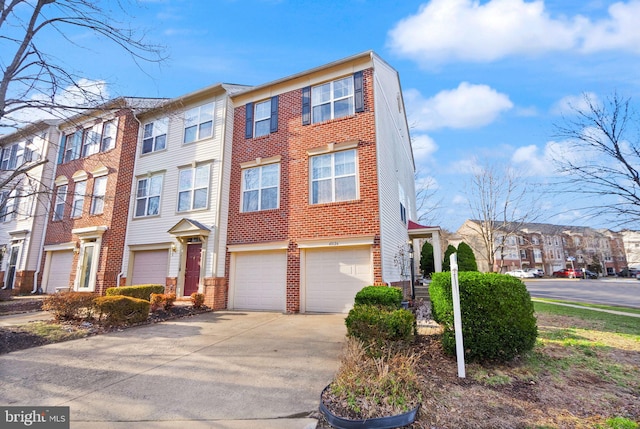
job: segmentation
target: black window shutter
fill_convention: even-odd
[[[270,128],[270,132],[272,133],[277,132],[278,128],[278,96],[273,96],[271,99],[271,109]]]
[[[309,125],[311,122],[311,86],[302,89],[302,125]]]
[[[61,139],[61,141],[58,155],[57,164],[61,164],[64,162],[65,148],[67,137],[67,135],[63,135]]]
[[[364,112],[363,86],[363,71],[359,71],[354,74],[354,100],[355,112]]]
[[[246,113],[245,134],[245,138],[249,139],[253,137],[253,103],[251,102],[246,104],[245,109],[246,107]]]

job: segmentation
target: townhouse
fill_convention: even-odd
[[[227,253],[228,308],[296,312],[347,312],[358,289],[370,284],[398,284],[406,280],[403,257],[408,254],[409,233],[408,222],[416,217],[413,156],[398,73],[372,51],[359,54],[231,95],[234,106],[233,147],[231,165]],[[437,235],[438,229],[413,228],[418,234]]]
[[[42,288],[46,294],[69,289],[103,294],[105,290],[118,284],[121,271],[131,186],[133,175],[138,130],[139,126],[134,114],[136,109],[144,109],[155,104],[158,100],[135,98],[118,98],[96,108],[70,118],[59,125],[61,135],[51,201],[43,246],[44,255],[41,262]]]
[[[58,121],[39,121],[10,134],[0,137],[0,281],[3,289],[11,290],[15,293],[30,293],[39,287],[38,281],[43,235],[50,204],[50,192],[57,151],[59,135],[56,125]]]
[[[121,285],[154,283],[166,285],[166,291],[176,293],[178,297],[187,297],[196,292],[205,293],[207,306],[217,309],[226,307],[225,262],[232,132],[233,128],[233,110],[229,95],[245,88],[235,85],[217,84],[166,102],[137,116],[141,126],[135,154],[136,164],[130,189],[129,216],[122,219],[128,223]]]

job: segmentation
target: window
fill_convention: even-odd
[[[278,127],[278,96],[275,96],[268,100],[255,103],[249,103],[245,106],[246,110],[245,138],[260,137],[277,131]]]
[[[274,209],[278,207],[279,193],[279,186],[280,164],[270,164],[268,165],[243,170],[242,183],[242,211],[245,212]]]
[[[166,147],[166,141],[168,122],[166,117],[144,125],[144,129],[142,150],[142,154],[148,153],[165,149]]]
[[[316,123],[345,116],[352,115],[356,112],[364,112],[363,84],[363,72],[359,71],[350,76],[313,87],[306,87],[302,89],[302,119],[303,125],[307,125],[311,123]]]
[[[95,177],[91,206],[90,213],[93,215],[98,214],[102,214],[104,210],[104,204],[106,191],[107,177],[105,176]]]
[[[116,142],[117,128],[116,124],[112,121],[103,123],[103,127],[101,141],[101,145],[100,150],[103,152],[114,148]]]
[[[527,259],[527,254],[526,250],[522,249],[520,251],[520,255],[521,259]]]
[[[17,168],[21,166],[25,161],[29,161],[29,159],[25,159],[25,147],[24,143],[18,143],[2,148],[0,159],[0,170],[12,170]]]
[[[532,244],[536,245],[540,244],[539,241],[539,240],[537,236],[532,236],[531,238]]]
[[[68,162],[79,158],[82,144],[83,130],[79,130],[72,134],[66,135],[65,140],[65,147],[64,162]]]
[[[180,170],[179,177],[178,212],[206,208],[208,203],[208,191],[209,183],[210,165],[208,164],[192,168]]]
[[[407,224],[407,215],[405,206],[401,203],[400,204],[400,215],[401,221],[405,224]]]
[[[101,137],[101,132],[102,124],[97,124],[90,128],[85,129],[83,133],[83,137],[82,156],[85,157],[98,153],[100,145]]]
[[[357,199],[356,161],[356,150],[349,150],[311,157],[311,203],[314,204],[343,201]]]
[[[13,211],[14,204],[13,199],[8,191],[2,191],[0,194],[0,222],[6,222],[12,219],[11,215]]]
[[[76,182],[71,216],[73,218],[77,218],[82,216],[84,199],[86,192],[86,181],[80,181]]]
[[[188,143],[207,138],[212,137],[213,133],[213,117],[214,103],[210,103],[191,109],[185,112],[185,118],[184,143]]]
[[[62,185],[57,187],[55,203],[53,219],[54,221],[58,220],[62,220],[64,214],[64,210],[67,193],[67,185]]]
[[[138,180],[137,187],[136,200],[135,217],[140,217],[157,215],[159,212],[160,197],[162,188],[163,176],[161,175],[153,175],[153,176]]]

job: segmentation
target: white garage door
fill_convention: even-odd
[[[233,281],[234,309],[286,311],[286,282],[287,256],[285,251],[265,251],[263,252],[239,252],[235,254],[235,265]]]
[[[168,249],[161,250],[139,251],[133,252],[133,264],[134,262],[132,277],[130,285],[152,284],[158,284],[165,285],[166,283],[168,260]]]
[[[46,285],[44,285],[44,289],[45,293],[55,293],[57,288],[65,288],[70,287],[70,277],[74,254],[72,250],[67,251],[56,251],[49,253],[50,262],[49,263],[49,271]]]
[[[309,249],[305,251],[305,290],[306,312],[326,312],[347,313],[352,307],[356,293],[364,287],[372,284],[373,277],[371,262],[371,246],[349,247],[325,249]]]

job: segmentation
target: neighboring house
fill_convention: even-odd
[[[157,100],[133,98],[118,98],[67,120],[60,124],[61,135],[53,193],[44,244],[44,257],[42,263],[42,290],[49,294],[62,289],[95,292],[102,295],[106,289],[117,285],[121,271],[130,193],[134,167],[138,129],[139,125],[134,115],[134,109],[143,109],[155,104]]]
[[[621,234],[627,260],[628,266],[634,268],[640,268],[640,231],[624,230],[621,233]]]
[[[293,312],[345,312],[352,306],[355,293],[367,284],[398,284],[408,280],[405,268],[408,255],[408,222],[416,217],[413,155],[398,73],[373,52],[366,52],[232,95],[235,110],[229,208],[228,249],[228,308]],[[418,228],[427,235],[437,235],[439,230]]]
[[[500,230],[495,231],[496,242],[495,263],[493,271],[499,271],[501,254],[506,255],[502,271],[525,268],[542,268],[547,276],[555,271],[567,268],[590,268],[600,266],[604,275],[612,275],[626,266],[626,259],[622,245],[623,239],[621,233],[608,230],[538,223],[525,223],[516,228],[512,224],[506,225],[509,232],[504,239],[504,250],[500,249],[499,243],[503,242]],[[476,220],[467,220],[458,230],[458,234],[470,243],[477,256],[479,271],[489,271],[486,255],[486,249],[479,233],[480,222]]]
[[[32,293],[39,271],[43,234],[50,202],[50,192],[59,136],[55,121],[41,121],[25,127],[13,133],[0,137],[0,282],[4,289],[13,289],[15,293]]]
[[[125,194],[130,195],[128,216],[122,217],[121,222],[129,222],[123,265],[121,284],[128,285],[154,283],[166,285],[166,292],[175,292],[178,297],[187,297],[195,292],[206,293],[206,304],[214,308],[224,308],[226,295],[225,264],[229,184],[233,122],[233,108],[228,95],[246,87],[218,84],[169,101],[160,106],[137,116],[141,126],[136,153],[136,165],[132,183]]]

